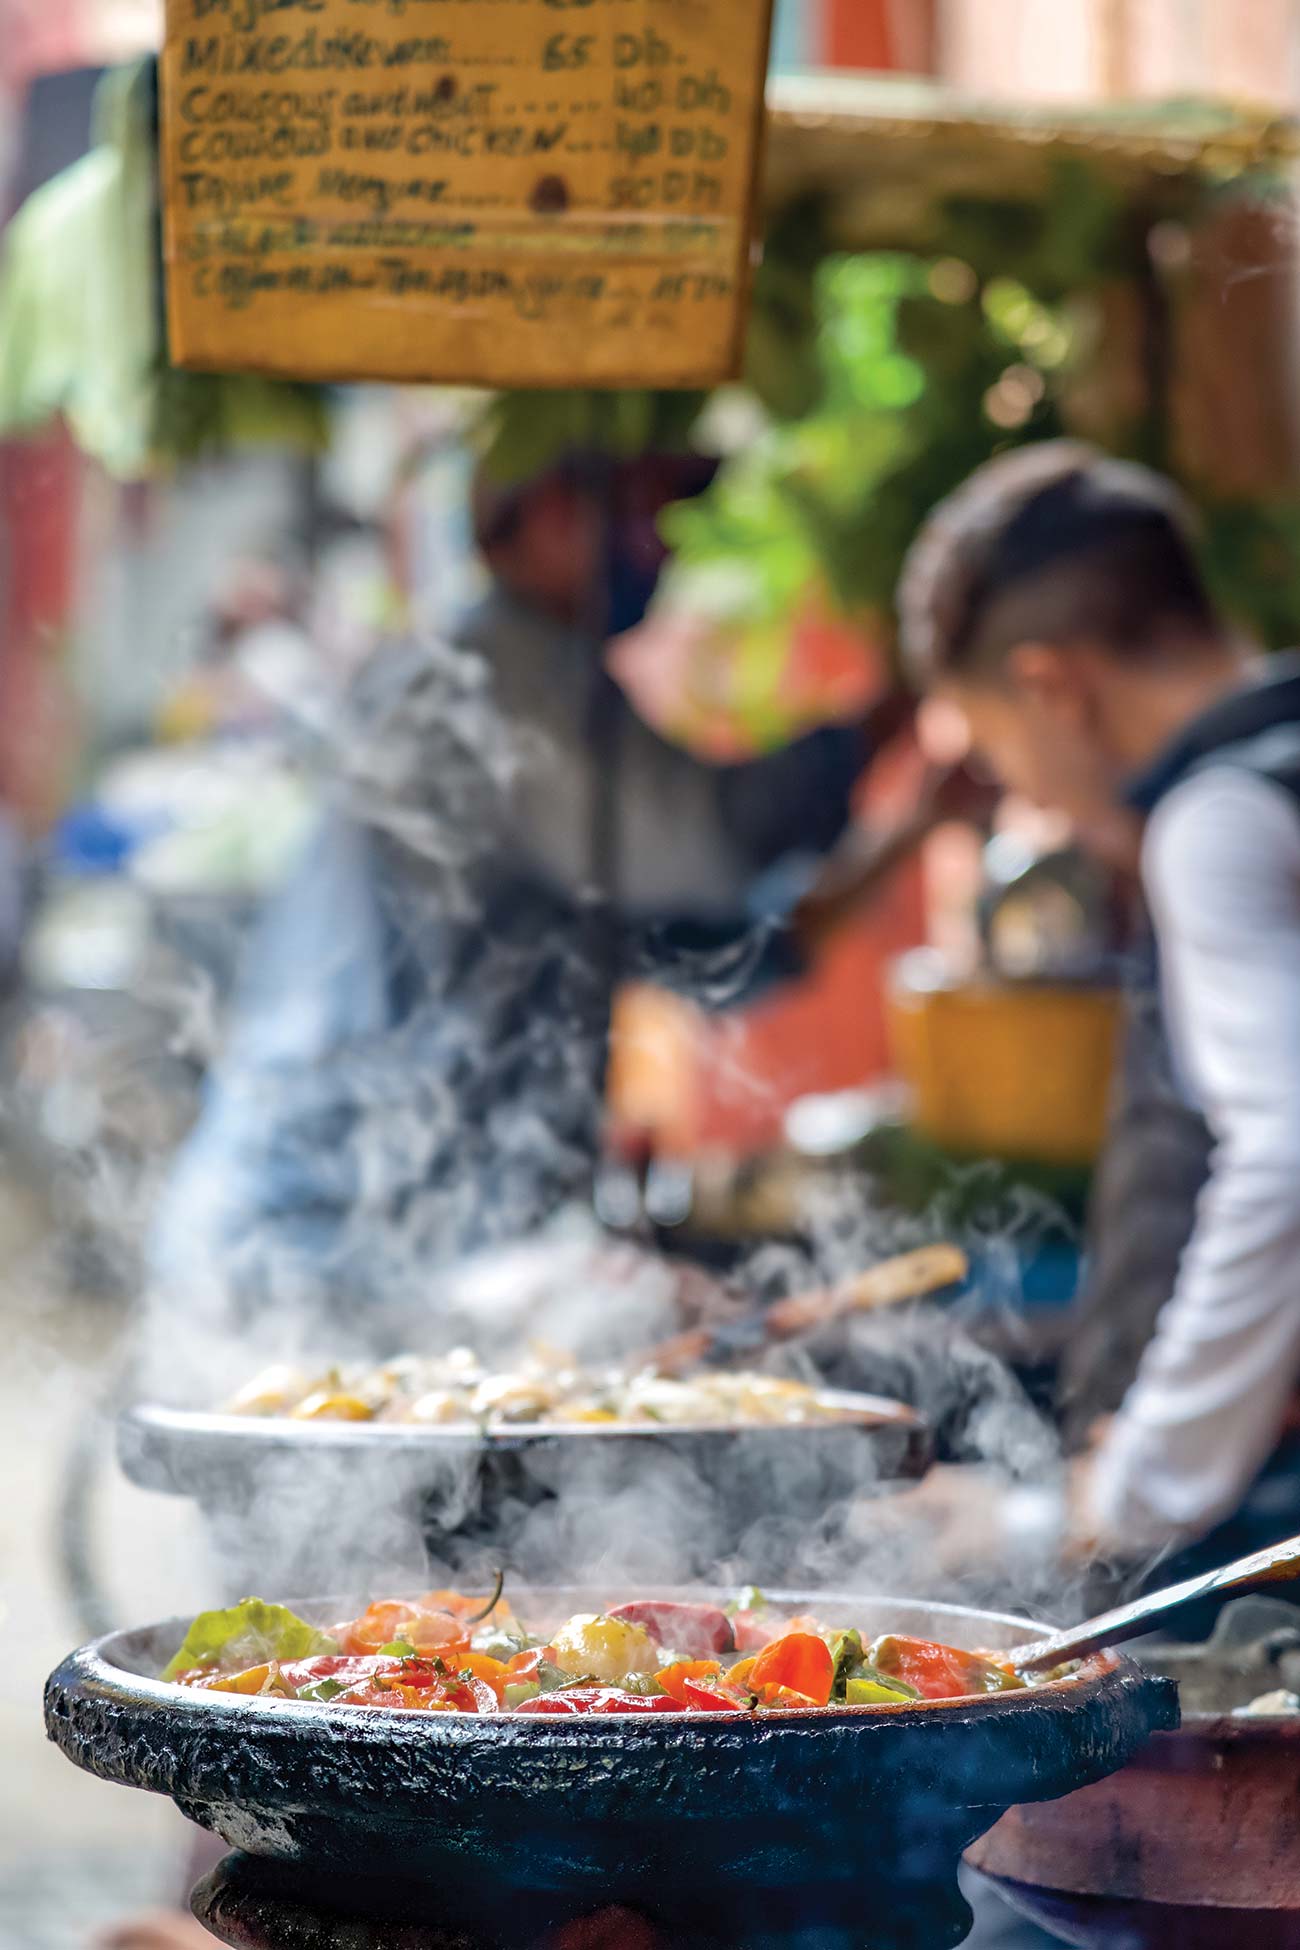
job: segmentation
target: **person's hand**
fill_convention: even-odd
[[[1090,1491],[1093,1456],[1090,1450],[1073,1458],[1068,1466],[1066,1484],[1066,1518],[1061,1547],[1062,1563],[1073,1569],[1099,1562],[1108,1555],[1102,1534],[1092,1514]]]
[[[928,817],[932,825],[958,821],[987,830],[1004,795],[1004,788],[974,771],[965,762],[948,766],[930,766],[923,776],[917,795],[917,810]]]
[[[1114,1415],[1104,1415],[1095,1419],[1089,1427],[1086,1448],[1068,1462],[1066,1482],[1066,1522],[1062,1548],[1063,1559],[1070,1567],[1112,1561],[1124,1555],[1122,1545],[1106,1535],[1094,1514],[1092,1479],[1097,1457],[1108,1437],[1115,1420]]]
[[[1007,1532],[1004,1517],[1005,1479],[995,1471],[974,1464],[937,1464],[915,1485],[872,1505],[872,1535],[889,1536],[918,1567],[958,1576],[977,1571],[984,1574],[1001,1562],[1006,1552]]]

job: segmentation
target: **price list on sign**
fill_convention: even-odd
[[[162,75],[161,177],[170,356],[180,366],[317,380],[388,379],[500,386],[702,386],[729,378],[738,368],[748,280],[772,0],[168,0]]]

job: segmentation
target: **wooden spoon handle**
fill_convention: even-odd
[[[943,1244],[921,1248],[887,1260],[835,1288],[795,1295],[774,1304],[766,1313],[765,1324],[768,1335],[779,1340],[809,1330],[841,1316],[900,1304],[962,1281],[968,1270],[967,1256],[955,1246]]]
[[[844,1315],[898,1304],[961,1281],[969,1270],[966,1255],[953,1245],[934,1245],[890,1258],[838,1287],[790,1296],[754,1319],[754,1339],[784,1340]],[[721,1335],[710,1327],[700,1327],[675,1337],[650,1350],[635,1366],[650,1368],[661,1375],[677,1376],[700,1364],[718,1346]]]

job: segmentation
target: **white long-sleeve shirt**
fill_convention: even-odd
[[[1089,1490],[1092,1517],[1104,1535],[1132,1544],[1156,1544],[1201,1532],[1233,1508],[1276,1443],[1300,1374],[1300,806],[1286,788],[1246,769],[1211,764],[1178,783],[1157,805],[1146,831],[1141,871],[1159,943],[1164,1002],[1173,1056],[1210,1127],[1216,1150],[1175,1286],[1123,1406],[1095,1459]]]

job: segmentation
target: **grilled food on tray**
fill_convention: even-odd
[[[1030,1682],[998,1659],[919,1638],[886,1634],[866,1644],[859,1629],[808,1616],[784,1617],[752,1589],[726,1607],[705,1603],[642,1599],[539,1627],[519,1618],[498,1587],[489,1598],[437,1590],[416,1601],[378,1600],[359,1616],[322,1631],[285,1608],[255,1600],[197,1617],[162,1677],[188,1687],[268,1699],[438,1711],[543,1715],[701,1711],[749,1713],[828,1706],[882,1706],[1022,1690]]]
[[[600,1424],[765,1425],[831,1421],[843,1414],[814,1389],[796,1381],[752,1372],[709,1373],[674,1381],[649,1372],[583,1369],[567,1357],[535,1350],[512,1373],[489,1372],[467,1347],[438,1356],[402,1358],[375,1368],[335,1368],[314,1376],[289,1367],[267,1368],[239,1392],[227,1406],[235,1414],[312,1421],[377,1421],[419,1425]]]

